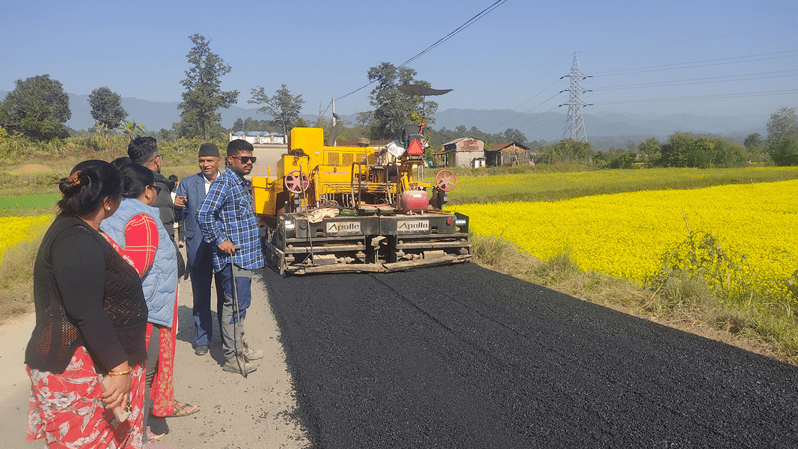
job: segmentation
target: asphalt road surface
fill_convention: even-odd
[[[268,270],[263,275],[297,390],[298,410],[315,448],[695,448],[798,448],[798,367],[623,314],[469,264],[389,274],[359,274],[281,277]]]

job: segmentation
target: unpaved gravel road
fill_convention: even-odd
[[[175,371],[175,398],[181,401],[201,405],[201,410],[194,415],[168,419],[170,433],[158,442],[184,449],[195,448],[285,448],[290,449],[308,447],[308,440],[292,415],[296,404],[277,327],[269,306],[260,276],[256,276],[253,285],[253,299],[247,321],[248,340],[254,347],[263,349],[267,355],[260,363],[259,369],[245,378],[221,370],[223,356],[218,331],[214,336],[210,354],[203,357],[195,356],[192,346],[193,320],[191,314],[191,292],[190,281],[181,280],[179,302],[179,321]],[[43,441],[29,442],[25,441],[29,390],[29,380],[24,368],[24,350],[35,324],[35,316],[30,315],[0,326],[0,440],[1,448],[42,448]]]

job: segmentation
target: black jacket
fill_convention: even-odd
[[[160,173],[153,171],[155,179],[155,184],[158,191],[156,200],[154,207],[158,208],[160,217],[166,231],[175,246],[177,254],[178,272],[178,277],[183,277],[186,272],[185,262],[175,240],[175,226],[176,216],[175,207],[171,196],[171,192],[174,187],[174,183]]]
[[[155,180],[155,184],[158,189],[157,198],[154,207],[158,208],[160,213],[160,217],[164,227],[172,240],[174,240],[174,224],[176,220],[175,207],[171,196],[171,192],[175,184],[160,173],[154,171]]]

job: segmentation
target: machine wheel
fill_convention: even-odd
[[[288,173],[284,178],[284,183],[287,189],[292,193],[298,194],[304,191],[309,187],[310,181],[309,177],[303,173],[297,170],[295,170]]]
[[[437,188],[445,192],[452,191],[455,187],[457,183],[457,179],[455,174],[451,170],[445,169],[438,172],[435,179]]]

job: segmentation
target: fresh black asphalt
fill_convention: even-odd
[[[268,270],[263,275],[280,330],[297,391],[300,414],[315,448],[798,448],[798,367],[642,320],[479,267],[474,263],[396,273],[299,276],[283,278]]]

